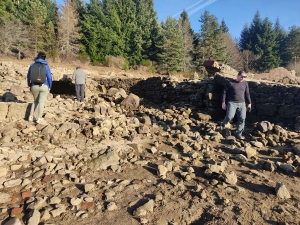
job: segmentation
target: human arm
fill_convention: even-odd
[[[49,87],[50,90],[52,87],[52,74],[49,66],[47,64],[46,66],[46,72],[47,80]]]
[[[75,80],[76,78],[76,70],[75,70],[72,76],[72,79]]]
[[[228,91],[230,87],[230,83],[229,83],[224,87],[222,95],[222,109],[226,110],[227,106],[226,108],[226,96]]]
[[[30,79],[30,73],[32,64],[31,66],[30,64],[30,66],[27,73],[27,84],[30,89],[32,85]]]
[[[248,83],[246,83],[245,96],[246,98],[247,108],[251,109],[251,100],[249,88]]]

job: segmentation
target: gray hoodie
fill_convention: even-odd
[[[75,84],[85,84],[87,77],[85,72],[81,69],[76,69],[73,74],[73,80],[75,80]]]

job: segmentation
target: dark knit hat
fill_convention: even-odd
[[[46,58],[46,54],[43,52],[39,52],[36,58],[40,58],[45,60]]]

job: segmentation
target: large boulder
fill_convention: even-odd
[[[136,95],[131,93],[120,103],[121,107],[127,110],[134,110],[138,109],[138,108],[140,105],[140,98]]]

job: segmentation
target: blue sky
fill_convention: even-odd
[[[243,28],[246,23],[250,25],[256,12],[259,11],[262,19],[268,17],[271,22],[275,23],[276,19],[279,18],[279,22],[286,31],[293,25],[300,27],[300,0],[154,0],[154,7],[156,11],[159,22],[163,21],[169,16],[176,18],[178,18],[181,12],[185,9],[188,13],[192,28],[196,32],[200,32],[200,24],[198,21],[202,13],[206,10],[212,15],[217,16],[219,23],[224,19],[229,29],[229,32],[233,38],[239,38]],[[61,4],[64,0],[56,0],[57,4]]]
[[[154,0],[154,7],[157,13],[158,18],[160,22],[164,20],[169,16],[176,17],[177,19],[184,8],[188,12],[190,21],[193,29],[196,33],[200,31],[200,22],[198,22],[201,14],[206,10],[212,15],[217,16],[219,23],[224,19],[229,29],[229,32],[233,38],[239,38],[243,28],[246,23],[250,25],[256,12],[259,11],[262,19],[268,17],[271,22],[274,23],[278,17],[281,26],[287,31],[293,25],[300,27],[300,0]]]

